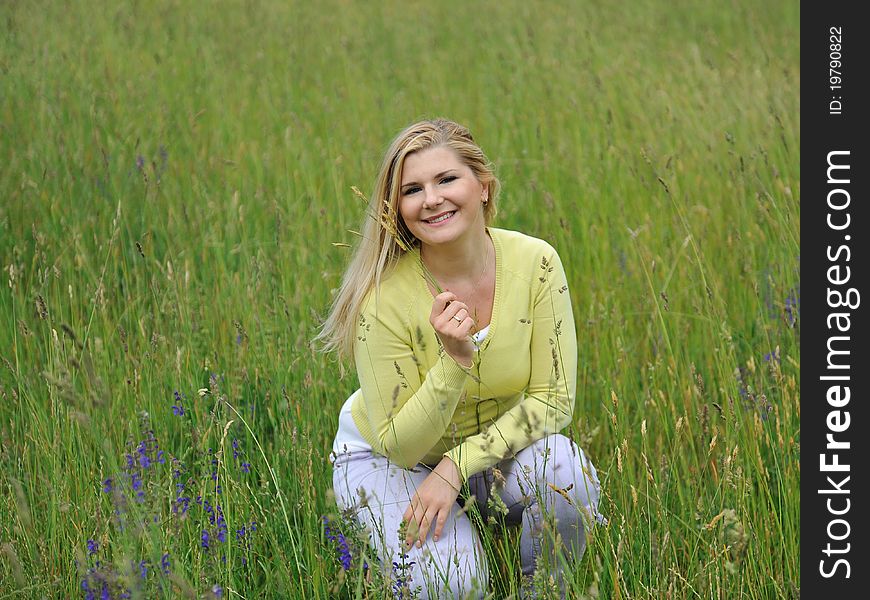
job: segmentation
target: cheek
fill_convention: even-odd
[[[399,201],[398,210],[399,214],[406,222],[413,221],[418,210],[413,201],[409,199],[405,198]]]

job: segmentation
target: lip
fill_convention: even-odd
[[[446,211],[422,221],[428,225],[432,227],[438,227],[444,225],[450,221],[457,211],[456,210],[452,211]],[[445,215],[450,214],[451,216],[444,220],[437,223],[431,223],[430,220],[432,219],[436,219]]]

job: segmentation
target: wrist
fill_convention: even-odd
[[[473,355],[467,357],[456,355],[448,352],[452,359],[462,368],[467,370],[472,368],[474,365],[473,359]]]
[[[451,486],[458,491],[461,489],[462,481],[459,469],[455,462],[448,456],[444,455],[441,461],[441,470],[446,471],[443,475],[448,475],[447,479]]]

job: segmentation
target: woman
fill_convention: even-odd
[[[558,432],[571,423],[575,398],[577,353],[575,327],[565,274],[557,252],[546,242],[516,232],[490,228],[500,187],[489,161],[465,128],[446,119],[417,122],[400,133],[390,146],[380,170],[361,241],[346,272],[331,311],[318,337],[327,349],[354,356],[360,387],[343,405],[333,449],[334,489],[340,508],[350,510],[372,533],[372,542],[384,565],[412,590],[419,588],[422,597],[461,597],[486,590],[488,571],[485,555],[465,505],[471,495],[484,518],[503,516],[507,522],[522,523],[521,552],[523,574],[530,577],[540,565],[557,585],[563,585],[556,550],[563,548],[578,559],[585,550],[586,532],[598,519],[599,482],[594,468],[574,443]]]

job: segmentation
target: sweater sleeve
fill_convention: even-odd
[[[531,343],[531,368],[529,382],[519,403],[493,421],[479,433],[468,438],[445,454],[458,466],[463,480],[505,459],[510,458],[534,442],[563,429],[571,423],[576,393],[577,347],[575,324],[564,269],[558,254],[551,246],[543,256],[538,277],[532,283],[539,285],[534,296]]]
[[[382,294],[378,307],[373,293],[363,307],[357,326],[357,339],[354,346],[354,356],[368,422],[369,429],[378,440],[376,450],[404,469],[414,467],[433,448],[447,429],[470,372],[453,360],[448,353],[441,351],[438,359],[421,382],[417,364],[420,359],[414,354],[407,323],[402,323],[407,316]]]

